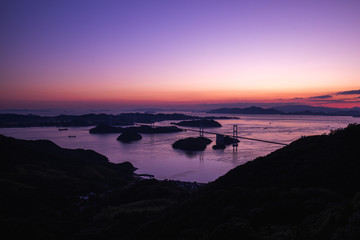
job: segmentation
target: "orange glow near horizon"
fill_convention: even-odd
[[[35,105],[47,105],[44,103],[56,103],[56,105],[60,105],[71,102],[86,105],[86,103],[92,104],[96,103],[105,104],[142,105],[146,106],[157,105],[201,104],[204,103],[210,104],[221,103],[234,103],[238,102],[265,103],[281,104],[294,103],[317,106],[338,107],[354,107],[359,106],[359,97],[351,98],[347,96],[337,96],[335,91],[326,92],[307,89],[303,90],[284,91],[250,90],[245,91],[215,90],[201,91],[196,89],[178,90],[172,90],[162,89],[158,90],[125,88],[125,89],[106,89],[102,90],[96,89],[65,88],[55,91],[45,87],[34,90],[17,91],[22,97],[7,95],[7,105],[1,108],[10,107],[20,107],[29,103],[35,103]],[[344,100],[344,102],[328,102],[324,100],[320,101],[311,97],[326,95],[332,94],[331,100]]]

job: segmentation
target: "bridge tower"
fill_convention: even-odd
[[[199,129],[200,137],[204,137],[204,128],[202,120],[201,120],[199,125]]]
[[[237,151],[238,143],[237,139],[238,137],[238,129],[237,125],[233,125],[233,145],[232,143],[233,147],[233,151]]]

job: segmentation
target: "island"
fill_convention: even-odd
[[[263,108],[254,106],[246,108],[224,108],[214,109],[206,112],[208,113],[229,114],[250,114],[248,115],[257,114],[267,114],[290,115],[305,115],[328,116],[347,116],[360,117],[360,108],[356,107],[348,109],[334,108],[319,107],[315,107],[303,105],[285,105],[287,106],[282,106],[270,108]]]
[[[176,123],[172,123],[172,124],[180,126],[191,127],[201,127],[199,126],[206,128],[213,128],[222,127],[222,125],[218,122],[212,119],[202,119],[198,120],[183,121]]]
[[[193,137],[189,137],[187,138],[181,139],[172,144],[172,147],[175,149],[179,149],[187,151],[203,151],[205,150],[207,145],[208,145],[213,141],[209,139],[204,137],[199,137],[195,138]]]
[[[122,133],[117,139],[119,141],[127,143],[135,141],[138,141],[142,139],[142,137],[139,133],[134,130],[129,128],[130,129],[125,129]]]
[[[99,134],[116,133],[122,133],[124,129],[122,127],[118,127],[107,124],[100,124],[95,127],[90,129],[89,132],[91,134]]]

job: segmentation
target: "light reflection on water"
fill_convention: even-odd
[[[33,128],[0,128],[0,133],[8,136],[12,136],[21,139],[48,139],[65,148],[77,148],[92,149],[108,157],[110,161],[116,163],[128,161],[138,168],[137,173],[153,174],[158,179],[171,179],[187,181],[208,182],[214,180],[236,166],[251,160],[259,156],[263,156],[283,146],[246,140],[241,140],[236,153],[231,146],[223,150],[213,150],[212,146],[215,141],[215,135],[204,135],[214,141],[204,152],[187,152],[172,149],[171,144],[179,139],[192,136],[197,137],[198,133],[189,131],[180,133],[162,134],[142,134],[143,139],[135,143],[123,143],[116,141],[118,134],[91,135],[88,131],[91,127],[77,127],[71,128],[67,131],[60,131],[55,127],[37,127]],[[237,115],[241,119],[218,120],[223,126],[222,128],[205,129],[206,131],[232,135],[232,124],[238,124],[238,135],[240,136],[284,143],[289,143],[305,135],[311,135],[327,133],[331,130],[346,126],[350,123],[360,123],[360,118],[321,116],[291,116],[269,115]],[[155,125],[169,125],[171,121],[164,121]],[[73,134],[76,138],[68,138]]]

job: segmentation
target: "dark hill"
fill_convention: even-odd
[[[307,187],[328,188],[346,193],[352,193],[359,190],[360,182],[360,174],[356,174],[360,171],[360,125],[350,125],[346,129],[333,131],[328,135],[303,137],[285,147],[266,156],[247,163],[232,170],[224,176],[219,178],[214,184],[217,185],[229,186],[236,182],[237,186],[256,188],[261,187],[269,187],[274,186],[286,189],[296,187]]]
[[[136,170],[129,162],[118,164],[108,162],[106,157],[90,150],[78,149],[74,150],[61,148],[52,142],[45,140],[29,141],[16,139],[0,135],[0,226],[2,237],[8,239],[119,239],[128,239],[143,224],[161,215],[166,208],[184,199],[198,184],[171,181],[143,180],[132,173]]]
[[[106,157],[91,150],[73,149],[64,149],[49,141],[45,140],[30,141],[20,140],[0,135],[0,191],[0,222],[3,234],[9,239],[20,239],[24,236],[31,236],[40,239],[53,239],[62,238],[76,226],[75,222],[82,220],[78,209],[80,204],[79,197],[90,193],[95,194],[101,193],[115,187],[125,186],[134,178],[132,173],[136,170],[130,163],[124,164],[111,164]]]
[[[360,239],[360,150],[359,146],[360,134],[360,125],[349,125],[346,129],[334,131],[328,135],[304,137],[277,151],[237,167],[216,181],[209,184],[203,191],[186,203],[174,208],[159,220],[138,233],[139,238],[146,236],[157,236],[148,239],[301,239]]]

